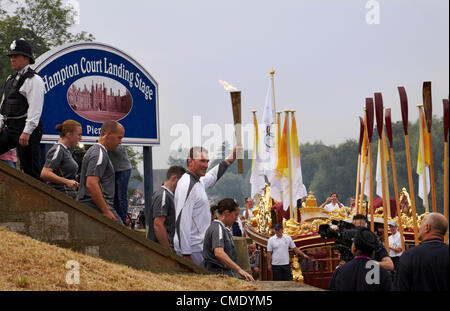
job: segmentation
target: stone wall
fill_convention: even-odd
[[[5,227],[12,231],[27,235],[35,239],[89,255],[99,257],[107,261],[123,264],[137,269],[141,269],[159,273],[208,273],[205,269],[201,268],[133,231],[110,220],[91,208],[72,199],[41,182],[30,177],[21,172],[6,165],[0,161],[0,225]]]

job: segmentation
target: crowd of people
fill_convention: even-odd
[[[0,159],[15,167],[17,162],[16,151],[25,174],[44,181],[50,186],[98,211],[108,218],[121,224],[125,224],[128,210],[127,190],[131,167],[127,153],[121,142],[125,134],[125,128],[116,121],[104,121],[97,143],[90,147],[84,156],[80,168],[69,150],[80,142],[82,135],[81,124],[73,120],[67,120],[55,127],[60,136],[59,141],[47,152],[44,167],[40,169],[39,145],[43,130],[41,116],[44,97],[44,85],[42,80],[30,66],[34,61],[31,47],[25,40],[19,39],[12,43],[8,54],[12,68],[15,72],[6,81],[0,107]],[[170,166],[163,185],[153,193],[150,207],[146,212],[146,237],[213,273],[243,278],[252,282],[261,275],[260,253],[255,244],[249,244],[248,249],[252,276],[237,265],[237,250],[232,236],[245,236],[244,225],[250,219],[254,201],[246,197],[244,217],[240,218],[240,206],[233,198],[223,198],[216,206],[211,206],[206,190],[216,184],[236,158],[236,146],[231,155],[209,170],[209,152],[203,147],[192,147],[187,156],[187,170],[180,166]],[[442,242],[449,226],[446,218],[442,214],[432,213],[423,218],[419,231],[421,244],[402,253],[401,240],[396,223],[390,222],[389,251],[378,241],[383,234],[377,236],[369,230],[364,215],[356,215],[352,221],[358,231],[354,237],[351,250],[354,257],[347,262],[342,260],[333,275],[330,285],[330,290],[448,290],[448,245]],[[289,254],[290,250],[302,258],[309,258],[294,243],[291,237],[283,233],[282,218],[282,202],[273,207],[280,210],[279,219],[274,222],[274,234],[267,242],[267,272],[272,272],[274,280],[292,280]],[[331,193],[329,198],[320,206],[330,213],[343,206],[339,201],[337,193]],[[377,272],[374,283],[368,282],[367,276],[374,267]],[[394,272],[394,279],[389,272]],[[301,201],[296,204],[301,207]]]

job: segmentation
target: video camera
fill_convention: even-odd
[[[331,229],[330,225],[326,224],[319,226],[319,232],[320,236],[324,239],[335,238],[335,247],[339,252],[341,256],[340,259],[346,262],[350,261],[354,257],[351,251],[351,247],[353,242],[353,238],[358,231],[355,225],[342,221],[332,220],[332,224],[337,226],[339,228],[336,230]]]

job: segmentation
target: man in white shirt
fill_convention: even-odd
[[[31,47],[23,38],[12,42],[8,55],[10,60],[11,68],[16,72],[9,76],[6,82],[0,105],[0,154],[4,153],[12,148],[17,147],[17,151],[20,161],[21,167],[25,173],[37,179],[40,179],[40,155],[39,146],[43,131],[43,127],[40,119],[44,101],[44,84],[42,78],[37,75],[29,66],[35,62],[33,56]]]
[[[340,203],[338,199],[338,196],[336,192],[334,192],[329,195],[331,196],[327,198],[326,202],[323,203],[320,207],[324,208],[324,210],[328,212],[332,212],[335,210],[343,207],[343,204]]]
[[[207,172],[209,159],[207,150],[201,147],[194,147],[190,149],[188,161],[188,171],[182,176],[178,182],[174,197],[176,213],[176,217],[174,243],[174,248],[177,254],[199,265],[203,262],[203,242],[206,231],[211,223],[211,218],[210,205],[206,191],[207,188],[212,187],[234,161],[236,157],[236,146],[233,151],[233,154],[223,161]]]
[[[292,277],[289,256],[289,249],[293,249],[294,253],[306,259],[309,257],[296,247],[291,237],[283,233],[283,227],[281,224],[277,224],[274,229],[275,229],[275,235],[271,237],[268,241],[267,248],[267,253],[268,273],[272,272],[273,276],[273,281],[292,281]]]
[[[247,223],[253,216],[253,212],[252,214],[254,203],[253,199],[251,197],[247,197],[246,199],[245,197],[244,205],[246,209],[244,213],[244,216]]]
[[[397,266],[401,255],[403,254],[402,249],[402,245],[400,233],[398,230],[398,226],[396,222],[394,221],[389,221],[389,229],[391,233],[389,237],[389,255],[391,258],[394,264],[394,268],[395,272],[397,270]]]

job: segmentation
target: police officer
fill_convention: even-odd
[[[40,176],[40,162],[39,145],[43,131],[43,127],[40,119],[44,101],[44,82],[30,66],[34,61],[31,45],[23,39],[13,40],[10,46],[10,50],[8,54],[11,66],[15,73],[9,76],[4,87],[2,99],[0,103],[0,155],[12,148],[17,147],[18,154],[22,168],[25,173],[38,179]]]

